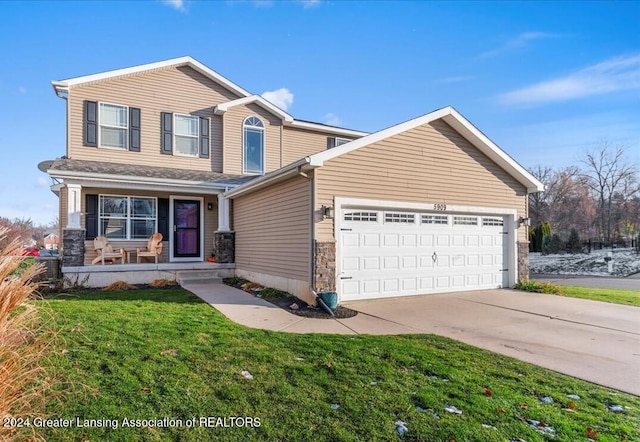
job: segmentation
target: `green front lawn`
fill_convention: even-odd
[[[514,437],[529,441],[546,440],[542,425],[534,430],[526,420],[540,421],[554,429],[557,441],[587,440],[587,429],[598,434],[598,441],[640,440],[640,399],[438,336],[426,335],[380,337],[370,336],[297,335],[250,329],[235,324],[184,290],[138,290],[123,292],[62,295],[49,301],[60,336],[51,361],[54,377],[65,394],[50,402],[50,418],[73,419],[72,428],[38,430],[48,441],[103,440],[116,441],[149,440],[205,441],[288,440],[399,440],[395,421],[402,420],[408,429],[402,440],[449,441],[507,441]],[[194,428],[122,428],[123,419],[173,419],[184,423],[196,419]],[[248,417],[260,419],[259,428],[231,427],[231,417]],[[76,417],[108,425],[119,424],[117,429],[76,426]],[[226,417],[227,426],[205,427],[204,423],[224,425],[224,421],[199,420],[208,417]],[[445,411],[447,404],[462,410],[460,415]],[[622,405],[622,412],[608,411],[609,405]],[[540,397],[552,396],[554,403],[540,403]],[[250,372],[254,379],[245,379],[242,370]],[[580,399],[568,398],[568,394],[580,395]]]
[[[561,286],[562,294],[567,296],[579,298],[595,300],[607,302],[640,307],[640,290],[626,290],[620,289],[598,288],[577,287],[567,286]]]

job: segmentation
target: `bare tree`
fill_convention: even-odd
[[[582,174],[585,184],[590,188],[598,202],[598,224],[600,232],[605,238],[607,242],[611,242],[614,218],[614,200],[616,205],[627,201],[640,191],[638,187],[638,167],[626,158],[624,146],[614,146],[605,141],[601,145],[586,153],[581,162],[587,167]]]
[[[545,185],[545,191],[530,195],[529,204],[529,211],[532,221],[532,225],[536,226],[545,221],[549,221],[554,232],[567,236],[572,228],[576,228],[584,235],[588,235],[590,227],[593,221],[593,213],[589,192],[580,176],[580,170],[575,166],[567,167],[556,171],[549,167],[537,166],[529,171]]]

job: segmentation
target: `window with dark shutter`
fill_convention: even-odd
[[[171,113],[161,112],[161,153],[171,155],[173,152],[173,114]]]
[[[209,151],[210,141],[209,131],[210,133],[209,119],[201,117],[200,120],[200,126],[199,149],[199,154],[200,158],[209,158]]]
[[[129,151],[139,152],[140,150],[141,141],[140,140],[141,112],[139,108],[129,108]]]
[[[335,141],[336,141],[335,137],[328,137],[327,140],[327,149],[331,149],[331,148],[335,147]]]
[[[162,234],[164,239],[168,241],[170,237],[169,236],[169,199],[165,198],[158,198],[158,205],[157,224],[158,232]]]
[[[83,135],[84,146],[97,147],[97,125],[98,121],[97,102],[93,101],[84,101],[84,110],[83,115],[84,119],[83,130]]]

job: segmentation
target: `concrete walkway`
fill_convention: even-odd
[[[553,275],[534,274],[530,278],[543,283],[548,282],[559,285],[582,287],[607,288],[634,290],[640,291],[640,273],[623,278],[602,277],[594,276]]]
[[[356,317],[345,319],[314,319],[295,316],[263,300],[237,289],[225,285],[188,283],[185,287],[213,306],[233,321],[249,327],[295,333],[370,334],[404,334],[431,333],[452,338],[472,345],[509,356],[563,373],[640,396],[640,308],[565,297],[528,293],[511,290],[490,290],[351,302],[344,305],[360,312]]]

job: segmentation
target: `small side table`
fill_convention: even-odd
[[[131,261],[131,255],[137,253],[137,250],[135,249],[124,249],[125,258],[128,265]]]

